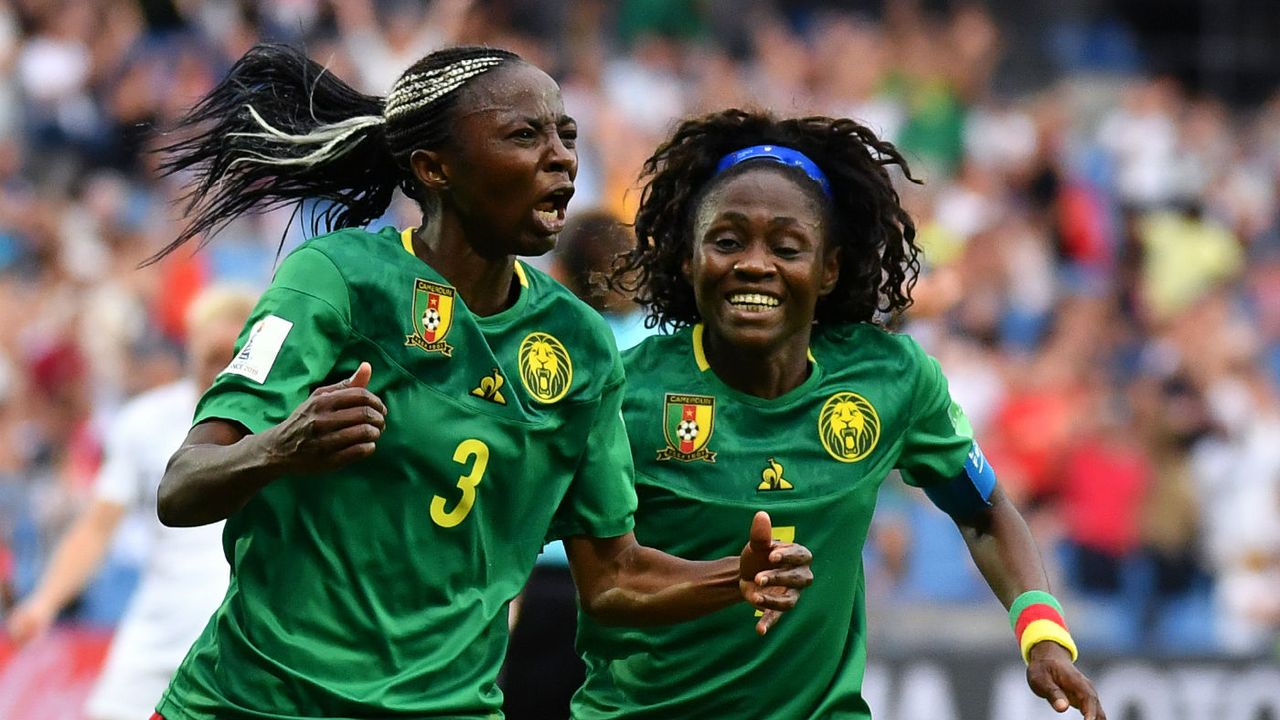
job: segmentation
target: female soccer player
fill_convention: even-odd
[[[734,531],[759,506],[771,511],[775,535],[813,548],[815,584],[791,618],[769,635],[763,650],[739,627],[750,609],[728,608],[680,626],[640,631],[612,628],[585,616],[578,635],[589,677],[573,701],[573,718],[870,718],[861,690],[866,636],[861,555],[880,485],[894,468],[955,518],[976,563],[1013,618],[1027,663],[1029,686],[1061,712],[1074,705],[1090,720],[1104,717],[1091,683],[1072,665],[1076,653],[1031,537],[1018,512],[1001,492],[961,410],[952,401],[938,364],[907,336],[887,332],[875,323],[877,313],[906,309],[919,254],[911,224],[885,170],[895,164],[911,177],[899,151],[853,120],[816,117],[778,121],[766,115],[732,110],[684,122],[645,164],[646,184],[636,222],[638,245],[619,268],[654,321],[677,332],[647,340],[624,355],[628,384],[623,411],[636,464],[638,541],[686,557],[718,557],[734,546]]]
[[[249,52],[190,114],[166,164],[170,172],[194,172],[190,224],[170,250],[248,210],[321,197],[333,203],[329,219],[339,230],[307,241],[285,259],[242,334],[237,355],[198,404],[193,427],[162,479],[157,510],[166,524],[193,525],[227,518],[223,544],[232,569],[228,595],[179,669],[156,710],[170,720],[247,718],[498,717],[502,696],[494,684],[507,642],[507,605],[524,584],[544,540],[563,537],[585,611],[603,623],[658,624],[688,619],[747,599],[767,613],[758,626],[765,630],[811,578],[804,547],[771,543],[767,515],[753,518],[749,547],[713,562],[686,562],[637,545],[631,532],[635,501],[630,455],[619,411],[624,377],[614,343],[601,319],[550,279],[513,258],[548,252],[560,231],[576,173],[575,130],[552,78],[507,51],[473,46],[433,52],[407,70],[384,99],[359,94],[293,49],[263,45]],[[383,214],[397,187],[418,202],[424,215],[420,228],[372,233],[358,228]]]

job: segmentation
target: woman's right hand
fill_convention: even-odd
[[[353,375],[337,383],[317,388],[287,419],[264,433],[262,439],[275,467],[283,474],[292,474],[331,471],[371,455],[385,426],[386,408],[381,399],[367,389],[372,370],[369,363],[363,361]]]

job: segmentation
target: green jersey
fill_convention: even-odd
[[[551,278],[517,263],[520,295],[512,308],[484,318],[473,315],[445,279],[413,254],[392,228],[377,234],[348,229],[313,239],[286,257],[247,325],[235,358],[201,400],[194,420],[229,419],[259,433],[282,421],[317,387],[351,376],[362,360],[373,364],[369,389],[387,405],[386,428],[372,457],[331,473],[280,477],[227,520],[223,547],[232,570],[228,595],[176,673],[157,710],[169,720],[248,718],[383,718],[500,717],[501,695],[495,684],[507,643],[508,603],[520,591],[545,540],[572,535],[613,537],[631,531],[635,500],[629,447],[620,415],[624,371],[609,330],[598,316]]]
[[[770,512],[776,539],[801,543],[813,551],[814,584],[803,592],[800,604],[763,638],[754,633],[754,609],[742,603],[677,626],[639,629],[605,627],[581,616],[578,643],[587,665],[587,681],[572,701],[574,718],[778,718],[870,718],[861,690],[866,657],[862,552],[881,483],[895,467],[911,485],[946,483],[960,474],[973,442],[968,423],[952,401],[938,365],[912,339],[863,324],[817,330],[811,348],[811,374],[798,388],[770,401],[732,390],[710,370],[701,349],[701,326],[649,340],[624,355],[629,387],[623,409],[636,464],[637,510],[635,532],[640,543],[688,559],[711,559],[738,554],[755,510]]]

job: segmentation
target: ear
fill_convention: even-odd
[[[819,289],[819,296],[825,296],[833,291],[839,279],[840,265],[842,254],[842,248],[832,245],[828,245],[823,254],[821,274],[821,283]]]
[[[681,272],[686,282],[692,285],[692,253],[688,253],[684,257],[681,263]]]
[[[417,181],[430,190],[437,193],[444,191],[448,188],[448,172],[447,167],[439,152],[429,150],[419,149],[412,152],[410,158],[410,166]]]

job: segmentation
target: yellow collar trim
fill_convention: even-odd
[[[699,323],[694,326],[692,333],[692,339],[694,356],[696,364],[701,372],[705,372],[710,369],[705,353],[703,345],[703,335],[704,327],[702,323]]]
[[[694,357],[697,366],[701,372],[705,372],[711,368],[706,357],[703,343],[704,323],[698,323],[694,325],[692,332],[692,341]],[[816,364],[816,360],[812,353],[811,349],[807,349],[806,352],[808,361],[812,364]]]
[[[416,255],[413,248],[412,238],[413,228],[407,228],[401,232],[401,239],[404,249],[411,255]],[[514,261],[514,271],[521,286],[525,288],[529,287],[528,279],[525,271],[519,260]]]

